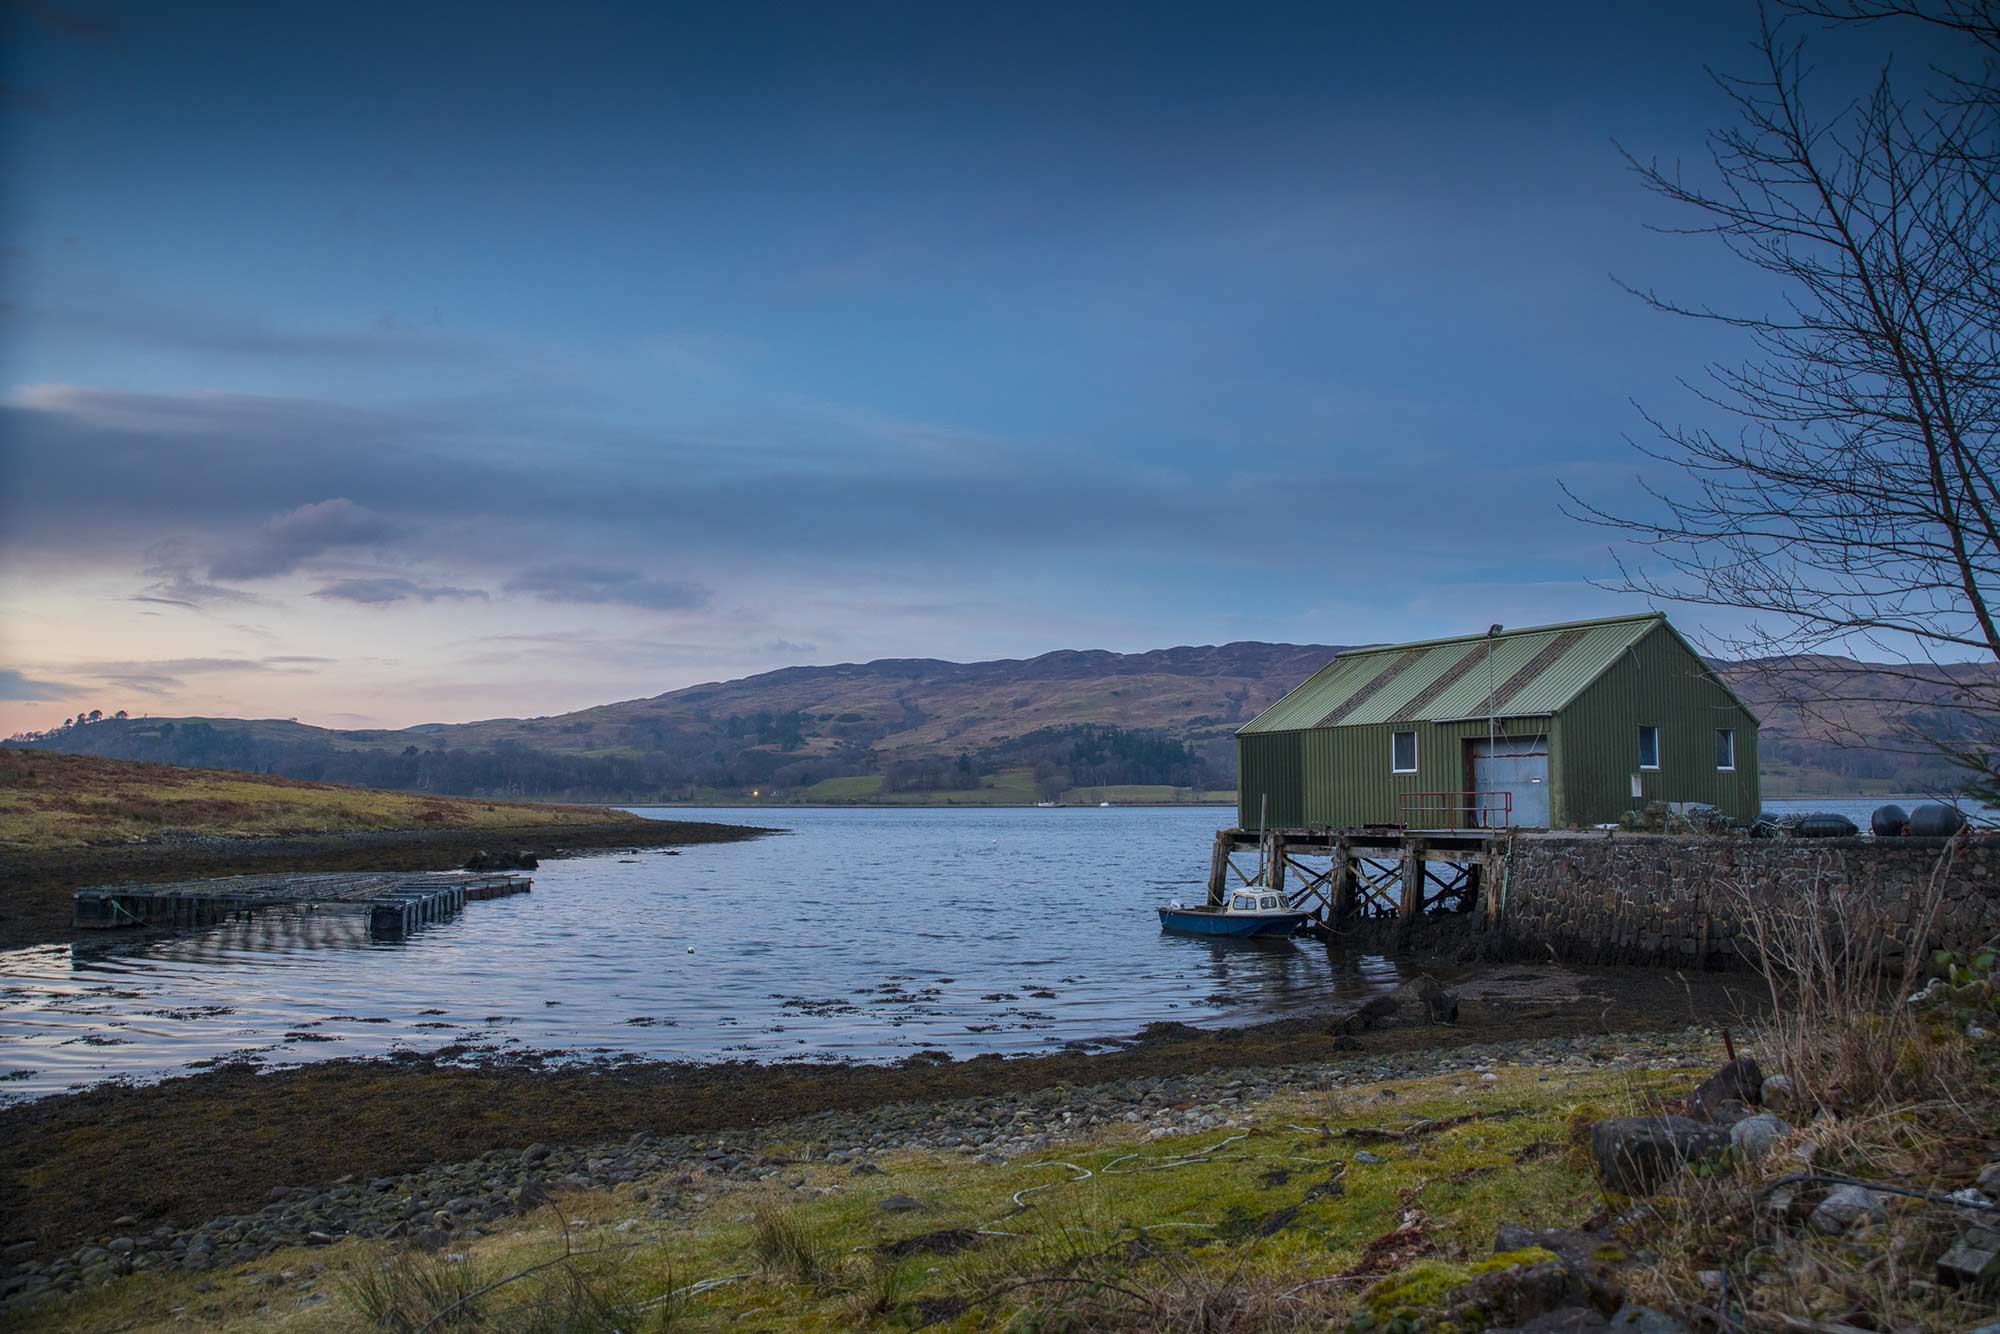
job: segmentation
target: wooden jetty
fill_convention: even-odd
[[[115,884],[81,888],[74,894],[73,925],[86,930],[141,926],[174,929],[194,929],[272,909],[366,913],[372,934],[392,938],[406,936],[423,925],[456,915],[466,902],[529,892],[533,881],[524,875],[453,872],[352,872],[248,875],[154,884]]]
[[[1316,926],[1334,934],[1355,919],[1398,918],[1406,927],[1425,915],[1480,910],[1493,913],[1496,899],[1481,889],[1498,885],[1512,839],[1512,830],[1472,828],[1430,830],[1383,825],[1348,828],[1281,828],[1264,831],[1261,844],[1257,830],[1221,829],[1215,837],[1207,885],[1208,903],[1219,904],[1237,887],[1263,882],[1288,894],[1293,906],[1311,913]],[[1296,885],[1287,891],[1287,878],[1296,876]]]

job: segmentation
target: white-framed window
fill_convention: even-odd
[[[1716,767],[1718,771],[1733,771],[1736,767],[1736,734],[1733,728],[1716,729]]]
[[[1418,768],[1417,732],[1413,731],[1397,731],[1392,734],[1391,773],[1416,773]]]
[[[1276,910],[1279,906],[1277,898],[1273,895],[1265,895],[1260,897],[1260,907],[1265,910]]]
[[[1239,894],[1234,897],[1233,909],[1237,911],[1255,911],[1255,901],[1253,897]]]
[[[1657,770],[1661,767],[1660,758],[1660,728],[1655,725],[1639,725],[1638,732],[1639,766],[1641,770]]]

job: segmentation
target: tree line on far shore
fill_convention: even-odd
[[[401,745],[337,745],[330,739],[279,738],[199,720],[130,719],[122,713],[10,739],[13,745],[202,768],[227,769],[338,784],[473,797],[623,802],[687,799],[701,790],[800,789],[829,778],[881,775],[883,791],[900,795],[978,790],[1000,769],[1033,769],[1037,790],[1047,798],[1077,786],[1158,785],[1180,788],[1226,788],[1234,783],[1233,751],[1225,745],[1199,749],[1163,733],[1092,725],[1047,728],[983,749],[936,756],[891,756],[845,741],[824,752],[801,753],[796,718],[728,719],[712,731],[663,737],[657,749],[605,754],[533,748],[508,739],[483,748],[453,748],[419,739]]]

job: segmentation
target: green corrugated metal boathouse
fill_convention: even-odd
[[[1347,828],[1386,823],[1418,828],[1591,826],[1654,802],[1710,804],[1739,819],[1753,819],[1759,808],[1756,717],[1659,613],[1346,651],[1238,732],[1240,827]]]

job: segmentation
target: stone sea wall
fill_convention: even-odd
[[[1432,927],[1455,938],[1472,937],[1480,954],[1557,959],[1579,963],[1636,963],[1704,968],[1743,966],[1751,953],[1750,906],[1792,908],[1819,892],[1856,897],[1891,954],[1910,948],[1971,950],[2000,938],[2000,837],[1864,839],[1771,839],[1614,833],[1520,835],[1471,920],[1416,923],[1411,943],[1420,946]],[[1936,911],[1923,923],[1934,879],[1940,885]]]

